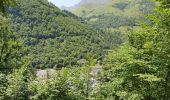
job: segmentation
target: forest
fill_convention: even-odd
[[[170,100],[170,0],[97,0],[81,0],[80,3],[72,7],[64,7],[60,8],[47,0],[0,0],[0,100]]]

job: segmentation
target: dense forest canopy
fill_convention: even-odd
[[[5,8],[12,6],[16,5],[16,4],[15,0],[0,0],[0,9],[3,14],[7,12],[6,11],[7,9]]]
[[[144,14],[150,13],[150,10],[154,9],[155,5],[155,2],[148,0],[92,0],[81,0],[80,3],[72,7],[64,7],[61,9],[65,9],[70,11],[76,15],[81,17],[85,20],[87,24],[94,28],[98,30],[102,30],[104,31],[106,35],[105,36],[113,37],[112,39],[106,38],[110,41],[110,45],[115,45],[110,47],[113,49],[114,49],[116,44],[116,46],[121,44],[127,41],[128,37],[127,31],[131,28],[135,29],[138,28],[139,24],[138,24],[141,20],[146,19],[143,17],[143,13]]]
[[[93,100],[170,100],[170,27],[170,4],[169,0],[158,0],[154,1],[144,0],[92,0],[83,0],[76,6],[70,9],[80,12],[76,15],[66,10],[62,10],[45,0],[0,0],[0,100]],[[94,9],[93,13],[89,15],[87,13],[90,9]],[[128,11],[135,11],[135,13],[128,13]],[[77,15],[82,12],[85,15]],[[99,9],[102,4],[103,10]]]
[[[18,33],[21,37],[21,41],[23,41],[26,46],[25,50],[23,54],[23,55],[28,56],[32,62],[33,67],[41,68],[52,67],[50,68],[57,67],[64,67],[68,65],[74,65],[76,66],[78,60],[85,59],[87,54],[88,54],[96,58],[102,55],[102,49],[104,48],[105,42],[103,41],[107,41],[102,35],[102,33],[97,32],[97,31],[85,24],[81,21],[81,18],[79,18],[73,14],[67,11],[63,11],[53,5],[53,4],[49,3],[45,0],[44,0],[40,2],[37,0],[24,0],[26,1],[21,0],[17,0],[17,6],[14,8],[9,9],[10,17],[13,24],[14,31]]]
[[[168,100],[170,97],[169,91],[170,87],[169,80],[170,82],[169,65],[169,56],[168,58],[169,50],[169,29],[170,31],[169,26],[170,11],[168,6],[164,7],[170,3],[163,1],[161,5],[159,5],[153,12],[155,13],[147,14],[147,19],[148,17],[149,23],[145,22],[140,25],[141,29],[135,30],[131,30],[128,36],[129,37],[128,42],[114,51],[110,53],[109,53],[104,62],[105,62],[104,71],[101,78],[103,81],[102,87],[107,90],[112,89],[110,90],[110,94],[103,92],[100,93],[110,98],[115,98],[113,97],[125,99],[128,98],[132,98],[135,100],[141,99],[150,100],[160,100],[158,99]],[[102,78],[105,77],[104,79]]]

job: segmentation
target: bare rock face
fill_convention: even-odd
[[[99,63],[97,64],[96,64],[94,68],[92,70],[90,74],[91,75],[90,82],[91,86],[94,87],[98,85],[99,83],[99,82],[96,78],[97,74],[102,71],[102,67]]]
[[[52,69],[47,69],[45,70],[40,70],[36,71],[36,77],[39,79],[43,79],[44,80],[51,77],[55,74],[56,70]]]

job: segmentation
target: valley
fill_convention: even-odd
[[[169,54],[170,48],[170,28],[170,13],[169,0],[82,0],[73,6],[66,6],[69,5],[73,5],[65,0],[58,2],[43,0],[0,0],[0,100],[170,100],[170,58]],[[55,5],[64,5],[59,7]],[[64,3],[62,4],[55,4],[57,3]]]

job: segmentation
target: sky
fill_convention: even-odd
[[[64,6],[69,7],[74,5],[80,2],[82,0],[49,0],[49,1],[59,7]]]

